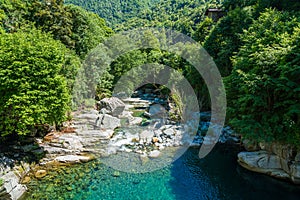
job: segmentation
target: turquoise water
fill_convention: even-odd
[[[140,174],[135,174],[119,172],[96,161],[73,167],[61,168],[50,174],[41,181],[33,180],[30,184],[30,193],[26,199],[72,199],[77,200],[81,199],[92,200],[112,200],[110,199],[125,200],[137,199],[146,200],[156,200],[160,199],[165,200],[184,200],[229,199],[299,199],[300,195],[300,188],[291,184],[282,182],[263,175],[249,172],[239,167],[236,162],[236,153],[234,148],[218,145],[207,157],[201,160],[197,158],[198,149],[191,148],[179,159],[169,166],[163,169],[148,173]]]

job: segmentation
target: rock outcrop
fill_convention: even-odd
[[[246,149],[251,150],[255,150],[248,152],[240,152],[238,155],[238,161],[240,165],[249,170],[269,175],[273,177],[282,179],[289,180],[296,184],[300,184],[300,159],[299,161],[300,152],[298,152],[292,146],[275,143],[270,144],[262,143],[257,144],[247,141],[246,145]]]
[[[12,168],[11,167],[12,162],[14,161],[5,157],[1,157],[3,158],[0,158],[0,199],[7,199],[16,200],[23,196],[27,189],[28,188],[24,185],[20,183],[22,178],[29,170],[30,169],[28,165],[24,163],[20,166],[14,166],[16,167]]]

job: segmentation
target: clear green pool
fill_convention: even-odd
[[[137,199],[146,200],[176,200],[188,200],[243,199],[299,199],[300,195],[300,188],[284,182],[278,181],[263,175],[249,172],[239,167],[236,162],[236,153],[234,148],[218,145],[207,157],[201,160],[197,156],[198,150],[193,148],[189,149],[182,157],[169,166],[163,169],[148,173],[138,174],[119,172],[103,164],[99,161],[95,161],[81,165],[55,170],[55,173],[51,173],[42,180],[32,180],[29,186],[30,191],[26,199],[49,199],[57,200],[61,199],[88,200],[133,200]]]

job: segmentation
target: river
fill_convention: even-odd
[[[300,195],[300,187],[285,182],[279,181],[267,176],[247,171],[239,166],[236,161],[237,148],[228,145],[218,144],[208,156],[203,159],[198,158],[198,148],[191,148],[181,157],[169,166],[153,172],[138,174],[119,172],[101,163],[101,161],[95,161],[77,166],[64,168],[57,170],[40,181],[34,179],[29,186],[30,190],[28,196],[24,199],[50,199],[57,200],[61,199],[110,200],[114,199],[119,200],[133,200],[137,199],[146,200],[176,200],[214,200],[257,199],[288,200],[299,199]]]

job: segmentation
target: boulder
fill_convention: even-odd
[[[173,128],[170,128],[162,131],[164,132],[162,133],[166,134],[166,135],[171,137],[174,136],[175,132]]]
[[[106,114],[111,114],[111,115],[116,117],[120,115],[121,115],[125,108],[125,104],[119,99],[115,97],[110,97],[112,98],[105,98],[100,101],[97,103],[97,107],[99,110],[103,109],[103,108],[107,110],[108,113]]]
[[[117,118],[107,114],[101,114],[99,118],[99,120],[97,124],[96,125],[102,129],[109,129],[114,130],[116,128],[121,126],[121,120]]]
[[[138,125],[142,123],[143,119],[144,118],[138,117],[131,117],[133,118],[128,118],[129,122],[129,125],[132,125],[130,126],[134,125]]]
[[[154,151],[149,152],[148,156],[151,158],[155,158],[159,157],[160,153],[160,151],[156,150],[152,150]]]
[[[86,156],[72,155],[67,155],[65,156],[60,156],[55,158],[56,161],[64,163],[76,163],[87,162],[91,160],[91,157]]]
[[[259,151],[255,152],[240,152],[238,155],[238,161],[241,166],[251,171],[267,174],[274,177],[284,179],[289,179],[289,174],[285,172],[285,171],[281,169],[280,160],[279,156],[274,155],[270,155],[268,152],[264,151]]]
[[[149,109],[149,113],[151,118],[162,118],[166,117],[167,113],[166,109],[163,106],[159,104],[153,104],[155,105],[151,105]]]
[[[299,184],[300,184],[300,162],[296,162],[292,164],[290,168],[291,168],[291,178],[294,183]]]
[[[39,170],[35,172],[35,177],[39,179],[45,177],[47,175],[47,171],[45,170]]]
[[[150,130],[145,130],[141,132],[139,136],[141,142],[148,143],[152,143],[152,139],[154,136],[154,132]]]
[[[27,190],[26,186],[19,184],[20,180],[20,178],[12,171],[9,172],[1,177],[2,180],[4,180],[3,188],[2,189],[0,188],[2,191],[1,190],[2,195],[1,195],[0,199],[4,198],[5,200],[4,196],[10,196],[10,198],[8,199],[16,200],[20,198],[26,191]]]
[[[157,137],[153,137],[152,140],[153,143],[155,143],[159,142],[159,138]]]
[[[59,139],[61,142],[59,143],[62,143],[62,147],[67,149],[74,150],[79,150],[83,149],[83,146],[81,142],[81,138],[80,137],[73,134],[65,134],[61,136],[60,135]]]

